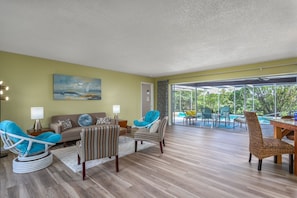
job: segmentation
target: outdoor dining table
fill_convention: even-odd
[[[297,175],[297,162],[296,164],[297,158],[297,121],[294,120],[294,118],[290,119],[274,119],[270,120],[270,124],[273,125],[274,129],[274,138],[281,139],[291,131],[294,131],[294,145],[295,149],[294,158],[294,174]],[[279,156],[277,156],[277,163],[282,163],[282,160],[281,155]]]

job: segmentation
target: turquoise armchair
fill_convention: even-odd
[[[18,155],[13,161],[13,172],[18,173],[26,173],[36,171],[45,168],[51,164],[53,160],[53,157],[49,150],[50,147],[61,141],[61,134],[56,134],[52,132],[45,132],[37,136],[31,136],[23,132],[23,131],[15,122],[8,120],[0,122],[0,132],[1,138],[4,144],[4,149],[9,150],[14,153]]]

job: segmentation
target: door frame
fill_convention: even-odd
[[[142,113],[146,113],[147,112],[143,112],[143,96],[144,98],[143,93],[144,93],[143,91],[143,87],[142,85],[147,84],[145,85],[150,85],[150,92],[151,90],[150,97],[150,110],[153,110],[154,108],[154,85],[153,83],[145,82],[141,82],[141,92],[140,91],[141,97],[141,115],[145,115]]]

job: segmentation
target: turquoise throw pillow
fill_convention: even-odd
[[[92,123],[92,117],[88,114],[83,114],[79,116],[78,120],[78,124],[83,127],[84,126],[90,126]]]

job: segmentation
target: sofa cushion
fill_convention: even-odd
[[[101,118],[97,117],[96,125],[111,124],[111,119],[108,117],[102,117],[104,118],[100,117]]]
[[[59,119],[60,120],[70,119],[72,124],[72,127],[80,127],[78,123],[77,122],[80,115],[82,115],[82,113],[80,114],[74,114],[58,115],[52,116],[51,121],[51,123],[57,123]],[[86,113],[88,114],[92,117],[93,121],[93,123],[91,124],[95,125],[97,120],[96,118],[101,117],[106,117],[106,113],[104,112],[100,112],[96,113]],[[84,112],[83,114],[85,114]]]
[[[62,127],[63,132],[66,128],[67,129],[72,128],[72,124],[70,119],[65,119],[67,120],[58,120],[58,122]]]
[[[88,114],[83,114],[79,116],[78,121],[79,126],[88,126],[92,125],[93,121],[92,122],[92,117]]]

